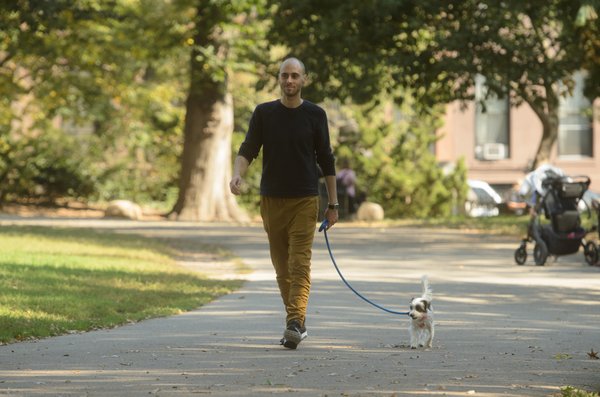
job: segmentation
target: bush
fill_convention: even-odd
[[[388,218],[414,217],[420,218],[437,217],[446,217],[452,214],[466,195],[466,168],[463,162],[454,165],[454,170],[448,171],[440,167],[431,148],[437,138],[435,134],[440,118],[436,113],[419,113],[408,102],[398,109],[389,105],[381,105],[370,108],[353,107],[352,116],[358,124],[358,131],[354,134],[354,138],[345,136],[342,129],[339,139],[340,143],[336,150],[336,157],[349,159],[357,175],[358,189],[362,191],[367,200],[376,202],[382,205]]]
[[[82,153],[80,143],[73,137],[54,130],[50,130],[38,135],[23,135],[18,138],[0,137],[0,145],[2,149],[0,153],[0,201],[21,199],[25,198],[42,199],[46,201],[52,201],[60,197],[82,198],[92,194],[96,188],[94,176],[89,173],[89,162]]]

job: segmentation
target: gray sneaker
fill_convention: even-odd
[[[308,336],[307,331],[305,326],[300,325],[299,321],[295,320],[291,320],[288,324],[286,329],[284,332],[284,336],[280,342],[285,347],[291,349],[296,349],[299,343],[303,340]]]

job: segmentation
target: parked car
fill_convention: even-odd
[[[482,217],[499,216],[499,207],[502,202],[500,195],[485,181],[468,179],[467,182],[469,190],[465,204],[465,211],[468,216],[475,217]]]

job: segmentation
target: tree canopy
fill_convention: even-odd
[[[182,124],[182,76],[187,69],[187,62],[178,62],[178,56],[186,51],[186,35],[189,23],[185,10],[178,5],[155,0],[131,1],[46,1],[21,0],[13,2],[3,2],[0,6],[0,95],[3,101],[0,112],[0,180],[3,186],[0,197],[12,192],[18,195],[47,197],[58,187],[54,179],[73,181],[73,185],[60,189],[60,194],[107,199],[124,194],[137,199],[163,199],[172,175],[160,174],[157,169],[174,169],[177,163],[169,151],[180,146],[178,126]],[[52,136],[51,141],[60,143],[40,143]],[[73,132],[65,136],[65,129]]]
[[[597,73],[598,32],[597,1],[579,0],[522,1],[510,0],[500,2],[475,0],[414,2],[408,1],[369,0],[330,1],[325,5],[315,0],[298,3],[290,0],[274,1],[270,2],[278,10],[270,37],[274,42],[284,44],[295,54],[304,59],[317,75],[318,83],[313,86],[316,95],[327,97],[350,97],[359,102],[365,102],[382,90],[388,92],[400,103],[407,92],[396,87],[408,89],[425,108],[455,100],[473,100],[476,75],[485,76],[488,95],[509,96],[513,106],[526,102],[539,117],[544,127],[544,133],[535,162],[546,160],[557,136],[559,98],[572,90],[574,73],[587,66],[589,74],[586,91],[593,99],[600,84]]]
[[[396,87],[412,88],[419,98],[435,105],[457,99],[472,99],[475,74],[484,74],[488,79],[488,84],[494,93],[505,94],[509,88],[516,91],[515,101],[535,101],[538,86],[568,79],[586,63],[591,64],[597,53],[597,17],[594,7],[587,0],[518,1],[488,2],[476,0],[415,2],[411,1],[359,0],[321,2],[309,0],[300,3],[289,0],[273,0],[270,4],[278,9],[269,38],[275,43],[285,44],[292,53],[304,59],[308,69],[316,76],[313,89],[323,96],[347,98],[351,97],[359,102],[368,101],[383,90],[398,94]],[[581,9],[587,10],[587,18],[579,15]],[[588,86],[595,88],[597,81],[589,81]]]

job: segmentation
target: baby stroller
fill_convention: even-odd
[[[528,242],[535,242],[534,251],[534,260],[536,265],[543,266],[550,254],[556,257],[576,253],[583,246],[585,260],[590,265],[595,265],[598,261],[598,246],[592,241],[584,241],[587,235],[597,230],[600,222],[600,209],[596,202],[593,209],[596,223],[589,229],[583,228],[578,206],[585,203],[582,199],[590,184],[590,178],[586,176],[569,177],[550,173],[541,183],[542,188],[529,223],[527,235],[521,242],[514,254],[514,259],[518,265],[523,265],[528,257],[526,247]],[[541,218],[542,212],[549,223],[543,224]],[[587,208],[588,215],[592,216],[592,208]]]

